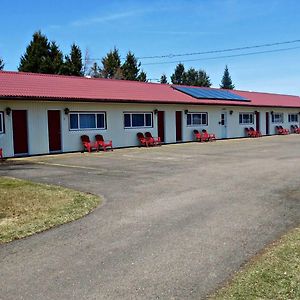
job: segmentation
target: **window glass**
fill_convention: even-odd
[[[69,114],[70,122],[70,129],[73,130],[94,129],[104,129],[106,128],[106,124],[105,113],[71,113]]]
[[[298,114],[289,114],[288,117],[288,121],[291,122],[298,122]]]
[[[131,115],[129,114],[124,114],[124,127],[131,127],[131,123],[130,119]]]
[[[191,114],[187,114],[187,125],[191,125]]]
[[[104,114],[97,114],[97,128],[100,128],[104,129],[105,127],[105,119]]]
[[[124,113],[124,127],[127,128],[146,127],[152,127],[152,113]]]
[[[239,123],[242,124],[253,124],[254,122],[254,114],[252,113],[240,113],[239,118]]]
[[[206,125],[208,124],[208,117],[207,113],[188,113],[187,116],[187,126],[191,126]]]
[[[70,129],[78,129],[78,114],[70,114]]]
[[[96,128],[95,114],[80,114],[79,122],[80,126],[81,129],[85,129]]]
[[[3,113],[0,113],[0,133],[3,133],[4,130],[3,129],[4,125],[3,127]]]
[[[146,126],[150,126],[148,127],[152,126],[152,114],[145,114],[145,120]]]
[[[283,123],[283,118],[284,120],[283,115],[283,113],[273,113],[272,118],[272,122],[275,123]]]
[[[144,114],[132,114],[132,127],[143,127],[144,125]]]

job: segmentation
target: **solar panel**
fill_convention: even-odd
[[[230,92],[226,90],[209,89],[205,88],[197,87],[189,87],[177,86],[173,86],[173,88],[179,91],[198,99],[207,99],[222,100],[243,101],[250,101],[250,100],[236,94],[233,93],[235,92]]]

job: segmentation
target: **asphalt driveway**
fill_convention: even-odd
[[[0,175],[19,177],[41,182],[57,184],[104,196],[104,204],[87,217],[31,237],[8,244],[0,246],[0,299],[196,299],[203,298],[225,280],[248,259],[291,227],[300,224],[300,136],[291,135],[252,139],[234,140],[203,144],[194,143],[171,145],[148,149],[138,148],[116,150],[108,153],[76,154],[37,157],[0,165]]]

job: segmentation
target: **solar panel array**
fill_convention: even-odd
[[[242,101],[250,101],[250,100],[226,90],[209,89],[205,88],[197,87],[189,87],[177,86],[173,86],[174,90],[175,89],[191,96],[198,99],[208,99],[221,100]]]

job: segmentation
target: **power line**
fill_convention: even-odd
[[[222,56],[210,57],[194,59],[189,59],[177,61],[167,61],[159,62],[147,63],[143,63],[142,66],[149,65],[154,65],[169,64],[185,62],[201,61],[205,60],[209,60],[225,58],[229,58],[245,56],[255,55],[259,54],[275,52],[279,52],[297,49],[300,49],[300,46],[296,47],[294,47],[277,49],[261,51],[244,53],[239,54],[227,55]]]
[[[188,56],[219,53],[235,51],[246,50],[257,48],[268,47],[282,45],[286,44],[299,43],[300,39],[296,39],[298,40],[294,40],[279,42],[262,44],[249,46],[240,47],[223,49],[218,50],[214,50],[198,52],[185,53],[177,54],[157,55],[151,56],[142,56],[136,58],[138,59],[153,59],[166,58],[170,58]],[[92,60],[97,61],[95,60],[100,60],[103,58],[90,58],[87,60]],[[126,58],[121,58],[124,59]]]
[[[209,54],[227,52],[235,51],[252,49],[256,48],[267,47],[276,46],[286,44],[298,43],[300,42],[299,38],[298,40],[294,40],[281,42],[270,43],[257,45],[232,48],[217,50],[213,50],[200,52],[196,52],[180,54],[176,54],[160,55],[151,56],[137,57],[137,59],[145,59],[164,58],[169,58],[185,56],[201,55],[205,54]]]

